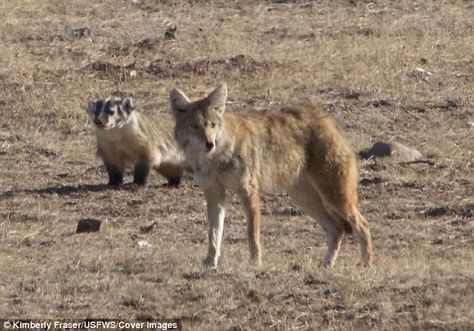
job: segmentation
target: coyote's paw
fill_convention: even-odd
[[[261,267],[262,265],[262,261],[260,256],[258,257],[251,257],[250,262],[253,266],[257,267]]]
[[[319,264],[319,268],[326,268],[333,267],[334,265],[334,261],[329,261],[325,259],[326,260],[321,261]]]
[[[357,262],[356,265],[358,267],[370,268],[372,265],[372,261],[365,261],[367,262],[362,261],[361,262]]]
[[[210,269],[216,269],[217,267],[217,259],[213,257],[208,256],[203,260],[203,264],[205,268]]]

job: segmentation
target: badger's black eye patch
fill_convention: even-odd
[[[109,115],[113,115],[113,110],[111,110],[111,104],[110,100],[107,100],[103,106],[103,112]]]
[[[104,102],[101,100],[100,100],[95,103],[95,108],[94,112],[95,116],[99,116],[102,109],[104,105]]]
[[[123,117],[124,115],[123,111],[121,107],[117,107],[117,112],[119,116]],[[128,115],[128,112],[127,113]]]

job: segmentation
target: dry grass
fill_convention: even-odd
[[[343,1],[202,1],[43,1],[1,1],[0,96],[0,158],[1,162],[0,237],[0,317],[35,318],[85,317],[132,318],[182,318],[185,329],[307,329],[398,329],[468,330],[474,328],[474,245],[473,152],[474,130],[467,125],[474,120],[474,41],[473,4],[469,1]],[[167,93],[174,85],[197,97],[224,79],[230,85],[229,111],[256,111],[275,104],[299,102],[321,103],[342,122],[356,151],[376,141],[394,139],[419,149],[436,164],[400,165],[391,161],[361,161],[361,207],[372,226],[375,248],[375,267],[368,269],[357,267],[358,249],[352,238],[346,239],[335,268],[316,268],[325,251],[325,241],[319,226],[299,215],[292,215],[286,196],[264,197],[263,224],[264,265],[259,269],[249,266],[244,219],[238,200],[231,198],[224,237],[224,254],[218,271],[205,271],[199,263],[206,250],[207,227],[203,195],[187,181],[180,190],[163,187],[165,180],[154,174],[147,189],[107,189],[105,171],[93,154],[94,147],[91,129],[86,123],[85,101],[88,95],[133,95],[138,108],[151,117],[169,112]],[[73,235],[78,219],[92,217],[108,221],[99,234]],[[406,74],[417,66],[433,72],[427,80]],[[155,231],[140,235],[138,226],[157,220]],[[140,250],[134,247],[139,239],[150,241],[152,248]],[[164,32],[176,25],[176,39],[168,40]]]

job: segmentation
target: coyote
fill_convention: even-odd
[[[173,89],[170,93],[171,106],[176,120],[175,137],[184,152],[187,162],[193,170],[195,179],[205,195],[207,203],[209,247],[204,263],[209,268],[216,268],[220,252],[225,214],[224,202],[227,188],[239,195],[246,212],[250,253],[251,258],[256,264],[261,264],[260,225],[260,194],[286,190],[294,203],[310,216],[318,221],[326,233],[328,249],[321,266],[333,266],[339,250],[343,234],[354,232],[360,244],[363,265],[370,265],[372,261],[372,246],[369,225],[358,209],[357,182],[358,177],[355,156],[344,139],[336,122],[326,113],[313,107],[294,107],[284,108],[279,111],[270,111],[248,114],[225,113],[225,104],[227,97],[227,88],[224,82],[205,98],[192,102],[179,89]]]
[[[109,185],[118,185],[123,183],[123,174],[126,166],[134,167],[133,182],[138,185],[146,184],[150,169],[154,168],[161,174],[167,178],[169,185],[179,185],[182,174],[186,167],[183,156],[174,139],[171,120],[167,123],[163,120],[154,125],[134,109],[132,99],[128,98],[121,99],[117,98],[96,101],[88,100],[87,112],[95,127],[95,134],[97,142],[97,154],[103,161],[109,177]]]

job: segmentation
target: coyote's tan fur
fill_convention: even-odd
[[[365,265],[370,265],[372,260],[372,246],[369,225],[358,209],[356,158],[344,138],[336,122],[327,114],[313,107],[295,107],[274,111],[241,115],[224,112],[228,88],[223,83],[204,99],[192,102],[179,90],[173,89],[169,96],[176,121],[175,137],[185,153],[186,160],[192,168],[198,184],[205,193],[209,224],[209,246],[205,264],[210,267],[216,267],[220,253],[225,211],[224,202],[226,189],[231,189],[239,195],[247,212],[250,255],[259,264],[261,260],[260,231],[260,193],[285,190],[296,204],[320,223],[327,236],[328,250],[322,264],[326,266],[334,264],[344,232],[354,232],[360,243],[362,260]]]

